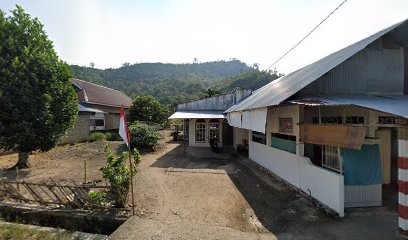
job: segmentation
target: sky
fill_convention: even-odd
[[[196,57],[199,62],[238,59],[250,65],[258,63],[261,69],[266,69],[295,44],[340,4],[344,0],[126,0],[0,0],[1,11],[9,12],[17,4],[23,7],[27,12],[41,21],[59,56],[70,64],[88,66],[93,61],[96,68],[116,68],[127,62],[131,63],[150,62],[177,63],[192,63]],[[298,47],[273,67],[279,72],[287,74],[293,71],[393,24],[408,18],[408,0],[349,0],[341,7],[308,38]]]

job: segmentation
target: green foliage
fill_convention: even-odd
[[[100,132],[95,132],[91,133],[89,140],[89,142],[102,141],[103,141],[107,140],[107,136],[104,133]]]
[[[118,157],[113,153],[109,144],[105,144],[105,150],[106,158],[108,165],[100,167],[101,173],[102,171],[103,178],[109,181],[111,187],[109,193],[113,200],[116,207],[124,207],[126,203],[130,182],[130,172],[131,170],[125,163],[129,156],[129,152],[124,152]],[[98,198],[100,196],[96,196],[97,200]]]
[[[244,89],[250,89],[255,90],[265,85],[284,75],[279,73],[275,70],[265,71],[260,71],[256,69],[252,69],[241,73],[241,74],[224,80],[218,83],[216,87],[224,92],[230,92],[237,88]]]
[[[212,97],[222,95],[222,92],[218,90],[210,88],[209,88],[205,91],[204,92],[206,95],[206,97]]]
[[[108,132],[106,132],[105,135],[107,141],[117,141],[122,140],[118,133]]]
[[[78,103],[76,95],[70,81],[71,76],[69,66],[59,59],[53,48],[53,44],[48,38],[38,18],[33,18],[17,5],[16,9],[12,11],[10,17],[0,10],[0,133],[0,148],[22,152],[29,152],[35,150],[47,151],[55,146],[59,140],[75,122],[78,110]]]
[[[221,61],[201,63],[183,64],[145,63],[136,64],[124,63],[122,67],[115,69],[107,69],[103,70],[89,67],[71,66],[71,71],[74,77],[99,84],[119,90],[127,94],[132,98],[143,95],[151,95],[158,99],[161,103],[171,107],[179,103],[206,98],[204,91],[211,87],[219,81],[239,74],[244,71],[252,69],[244,63],[238,60],[232,60],[230,61]]]
[[[129,121],[132,122],[136,121],[149,122],[157,123],[164,126],[167,121],[169,115],[169,111],[167,107],[160,103],[157,99],[152,96],[137,96],[133,101],[128,111],[129,113]]]
[[[150,149],[157,145],[159,140],[161,137],[160,133],[156,131],[149,126],[147,124],[138,122],[135,122],[129,126],[130,138],[130,144],[131,148],[150,148]]]
[[[93,191],[89,192],[89,197],[93,203],[100,205],[106,206],[105,205],[109,204],[110,201],[109,196],[109,191],[104,190],[102,191]]]
[[[13,224],[2,224],[0,227],[0,240],[10,240],[8,239],[16,240],[24,240],[28,239],[33,240],[69,240],[73,239],[72,233],[66,232],[61,232],[55,231],[51,232],[38,229],[34,228],[30,228],[26,226]]]
[[[126,206],[127,198],[129,191],[131,176],[131,171],[136,172],[136,167],[141,161],[141,156],[138,150],[134,149],[131,156],[134,168],[127,167],[127,161],[129,157],[129,152],[123,152],[121,155],[117,156],[114,154],[109,144],[105,144],[104,149],[107,162],[107,165],[101,167],[100,169],[102,173],[103,178],[108,181],[111,187],[109,190],[100,191],[94,192],[90,192],[89,195],[90,199],[96,204],[101,205],[108,205],[112,203],[115,207],[122,208]]]

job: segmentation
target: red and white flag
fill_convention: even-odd
[[[126,144],[128,146],[129,146],[130,136],[129,131],[127,127],[125,115],[124,109],[122,104],[121,106],[120,113],[120,119],[119,134],[122,138]]]

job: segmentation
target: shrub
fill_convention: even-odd
[[[130,168],[125,164],[129,156],[129,152],[124,152],[118,157],[114,154],[109,144],[105,144],[105,150],[107,165],[100,168],[103,178],[109,182],[111,187],[108,191],[92,192],[89,193],[89,196],[94,203],[101,205],[106,205],[111,202],[113,202],[113,205],[120,208],[125,207],[130,185],[130,177],[131,171],[137,172],[135,168]],[[133,154],[131,156],[135,167],[141,160],[141,156],[138,150],[134,148]]]
[[[122,140],[119,135],[118,133],[108,132],[105,133],[106,140],[111,141],[117,141]]]
[[[156,131],[149,126],[143,123],[137,122],[135,122],[129,126],[130,138],[130,142],[131,148],[152,148],[158,144],[158,140],[159,140],[161,136],[159,132]]]
[[[91,135],[89,141],[92,142],[98,141],[102,141],[106,140],[106,137],[104,133],[100,132],[95,132],[91,133]]]

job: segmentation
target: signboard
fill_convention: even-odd
[[[293,118],[279,118],[279,132],[284,133],[293,133]]]

